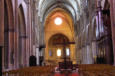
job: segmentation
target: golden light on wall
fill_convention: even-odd
[[[61,25],[63,21],[61,17],[57,17],[54,19],[54,23],[57,25]]]
[[[63,50],[63,46],[59,45],[60,46],[56,45],[53,44],[57,43],[63,43],[63,40],[61,40],[61,36],[63,37],[63,35],[66,36],[67,38],[67,42],[76,40],[74,38],[74,30],[73,23],[74,23],[72,18],[70,14],[65,10],[61,8],[57,8],[53,10],[47,15],[46,16],[45,21],[45,25],[44,32],[45,30],[44,34],[46,46],[45,52],[45,56],[46,64],[49,63],[47,64],[51,63],[53,65],[55,64],[51,62],[49,62],[46,60],[51,60],[55,62],[56,63],[60,62],[62,59],[60,58],[64,56],[62,55],[65,55],[72,60],[74,60],[73,57],[75,49],[70,49],[75,47],[73,46],[66,46],[65,51],[64,53]],[[52,54],[51,56],[51,52],[52,50]],[[77,60],[73,61],[76,62],[76,61]],[[61,33],[62,35],[60,35]]]
[[[61,56],[61,49],[57,49],[57,56]]]

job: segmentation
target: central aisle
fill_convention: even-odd
[[[79,74],[77,73],[72,73],[67,75],[58,73],[55,73],[54,76],[79,76]]]

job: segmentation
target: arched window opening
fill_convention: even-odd
[[[57,56],[60,57],[61,55],[61,49],[57,49]]]
[[[68,48],[66,48],[66,56],[70,56],[70,49]]]

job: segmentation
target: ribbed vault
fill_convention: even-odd
[[[45,21],[45,19],[50,12],[56,8],[61,8],[67,11],[71,16],[75,24],[75,21],[79,19],[80,9],[80,1],[78,0],[39,0],[38,9],[39,10],[40,10],[38,14],[40,15],[40,21],[43,22]]]

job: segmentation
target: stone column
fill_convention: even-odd
[[[33,33],[32,35],[33,30],[32,26],[33,26],[32,22],[33,24],[32,20],[33,18],[32,17],[32,13],[33,9],[32,11],[31,1],[30,0],[29,9],[29,16],[30,16],[29,20],[30,26],[29,24],[30,30],[29,28],[30,35],[29,33],[30,39],[30,56],[33,55],[33,39],[32,41],[33,37]]]
[[[26,44],[27,44],[27,49],[28,53],[27,51],[28,64],[27,64],[29,67],[29,57],[31,56],[32,52],[32,48],[31,35],[31,28],[32,30],[31,23],[31,13],[30,0],[25,0],[25,2],[27,6],[27,12],[28,10],[27,15],[27,31],[26,32],[28,33],[26,33],[28,37]]]
[[[80,48],[81,54],[81,64],[85,63],[84,62],[84,51],[81,49]]]
[[[40,38],[41,42],[42,47],[43,45],[42,51],[42,55],[44,58],[45,60],[45,50],[46,44],[45,43],[45,39],[44,34],[45,36],[44,29],[45,26],[43,21],[41,24],[41,32],[40,30],[41,36],[41,40]],[[43,62],[44,62],[44,61],[43,60]]]
[[[31,9],[30,0],[25,0],[25,2],[27,5],[27,12],[28,10],[27,15],[27,27],[28,25],[27,29],[28,41],[28,56],[31,56],[32,52],[32,48],[31,35],[31,28],[32,30],[31,24],[32,26],[31,21]]]
[[[87,45],[87,64],[92,64],[93,62],[93,57],[92,53],[93,55],[92,50],[92,45],[88,44],[90,45]]]
[[[82,53],[82,64],[84,64],[84,60],[85,56],[84,58],[85,54],[84,52],[85,52],[82,48],[80,49]]]
[[[9,36],[9,45],[8,43],[9,47],[9,51],[8,49],[9,53],[8,56],[9,54],[8,59],[9,57],[8,61],[9,59],[8,65],[9,69],[13,69],[14,59],[13,55],[14,57],[14,29],[13,28],[8,30]],[[10,26],[11,26],[11,25],[10,24]]]
[[[20,36],[22,43],[22,56],[21,60],[22,58],[22,63],[23,67],[27,66],[27,62],[28,64],[27,60],[27,56],[26,45],[26,40],[29,38],[25,35],[21,35],[23,36]]]
[[[69,54],[71,54],[70,58],[73,62],[74,58],[75,55],[73,54],[75,54],[73,50],[74,50],[73,47],[72,43],[71,45],[70,43],[70,49],[71,53]]]
[[[106,60],[107,65],[108,64],[112,64],[112,57],[113,59],[112,52],[113,52],[111,48],[112,48],[111,45],[111,41],[109,37],[106,37],[105,40],[105,48],[106,56],[105,54],[106,58],[105,56]]]
[[[82,57],[83,62],[81,63],[85,64],[86,60],[86,47],[82,47],[82,55],[83,59]]]
[[[11,7],[13,6],[11,4],[10,5],[8,0],[7,5],[9,5],[8,9],[9,9],[8,14],[9,14],[8,17],[8,27],[9,25],[8,30],[7,28],[5,32],[8,33],[8,39],[9,37],[8,44],[8,69],[13,69],[14,65],[14,56],[13,58],[14,54],[14,31],[15,33],[14,27],[14,23],[13,10],[12,8],[10,10],[10,6]]]
[[[17,0],[14,0],[15,6],[14,4],[15,9],[14,14],[14,26],[15,24],[14,29],[15,29],[14,36],[14,58],[15,56],[14,61],[14,68],[17,69],[18,67],[18,31],[17,33],[18,25],[18,10],[17,12],[18,8],[18,4]]]
[[[86,47],[86,56],[87,54],[86,58],[86,62],[84,63],[89,64],[90,62],[90,50],[89,43]]]
[[[4,46],[4,0],[0,0],[0,6],[1,4],[0,11],[0,46]],[[3,54],[1,55],[0,56],[2,56],[2,62],[1,60],[2,64],[3,64],[4,64],[4,52],[0,52],[0,54]],[[2,66],[3,70],[4,69],[4,65],[3,65]],[[0,73],[0,75],[1,75],[1,74]]]
[[[1,4],[0,11],[0,46],[3,46],[4,42],[4,0],[0,0],[0,6]]]
[[[26,40],[26,48],[27,46],[26,53],[27,58],[26,61],[27,59],[27,64],[25,65],[29,66],[29,60],[31,48],[30,43],[31,43],[30,40],[30,13],[29,15],[30,9],[30,5],[29,7],[30,2],[29,1],[31,0],[25,0],[25,2],[27,6],[27,12],[28,10],[27,15],[27,25],[26,34],[28,38]]]
[[[115,0],[109,0],[110,2],[110,7],[111,19],[111,24],[112,34],[113,46],[114,58],[114,66],[115,64]]]
[[[37,61],[37,65],[39,65],[39,57],[40,55],[39,48],[36,48],[36,55]]]
[[[97,62],[96,61],[97,54],[96,53],[96,41],[93,41],[92,44],[92,49],[93,59],[93,63]]]
[[[2,51],[3,51],[2,46],[0,46],[0,70],[2,71]],[[1,72],[0,71],[0,75],[2,75],[2,72]]]
[[[81,55],[82,57],[81,50],[77,50],[76,53],[76,58],[77,64],[80,64],[82,59]]]
[[[88,58],[88,45],[86,45],[84,49],[84,54],[85,52],[84,57],[85,55],[84,60],[85,58],[84,62],[85,60],[84,64],[87,64]]]

